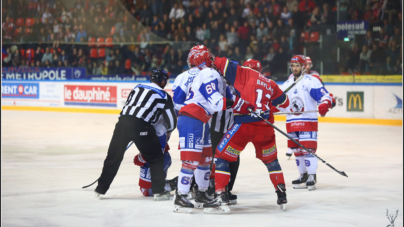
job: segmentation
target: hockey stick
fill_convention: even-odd
[[[97,180],[90,184],[82,187],[82,189],[88,188],[89,187],[96,183],[99,179],[99,177]],[[129,147],[133,144],[133,140],[127,147],[125,151],[129,149]]]
[[[285,94],[295,86],[299,81],[303,79],[303,75],[301,75],[298,79],[291,84],[286,90],[285,88],[285,91],[282,92],[285,93]]]
[[[311,113],[318,112],[318,110],[314,110],[316,111],[310,111],[296,112],[282,112],[272,113],[275,115],[283,115],[296,114]]]
[[[309,153],[314,156],[325,164],[332,169],[341,175],[344,176],[348,177],[344,171],[339,171],[322,159],[314,153],[313,153],[307,148],[303,146],[303,145],[296,141],[284,132],[279,129],[271,123],[257,114],[250,108],[248,108],[248,111],[256,116],[260,118],[275,129],[282,134],[292,141],[300,147],[307,151]]]

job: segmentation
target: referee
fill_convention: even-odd
[[[99,198],[107,192],[121,164],[127,146],[129,142],[133,141],[142,155],[149,162],[152,184],[152,190],[155,200],[168,200],[170,192],[164,190],[165,183],[164,158],[159,139],[155,131],[154,125],[162,114],[168,133],[175,129],[177,121],[175,114],[172,98],[162,89],[166,86],[168,79],[168,74],[162,70],[158,69],[153,71],[150,77],[151,84],[139,84],[132,90],[121,112],[113,134],[100,178],[98,180],[98,185],[95,191],[97,197]]]

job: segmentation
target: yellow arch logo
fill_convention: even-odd
[[[364,92],[347,92],[347,111],[351,111],[362,112],[364,111]]]

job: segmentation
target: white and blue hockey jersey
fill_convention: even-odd
[[[226,109],[226,97],[233,99],[233,96],[230,91],[228,87],[222,79],[217,71],[213,69],[209,68],[205,68],[199,72],[198,76],[195,77],[193,81],[191,86],[188,91],[187,97],[184,103],[185,106],[181,108],[180,114],[187,115],[200,120],[205,123],[207,123],[211,117],[214,112],[222,111]],[[227,94],[224,98],[222,94]]]
[[[288,112],[297,112],[312,111],[317,110],[317,106],[323,102],[327,100],[332,103],[332,99],[328,92],[318,78],[308,74],[301,75],[305,77],[290,90],[286,93],[290,101],[290,105],[284,109]],[[318,120],[317,113],[313,112],[312,113],[294,114],[290,114],[286,116],[286,122],[287,132],[304,131],[318,131]],[[281,89],[286,90],[294,81],[294,77],[290,77],[289,79],[282,84]]]
[[[175,110],[178,111],[184,106],[184,103],[186,99],[190,88],[194,79],[199,73],[200,72],[199,68],[195,67],[192,68],[178,75],[175,80],[173,86],[172,90],[174,94],[173,95],[173,99]]]

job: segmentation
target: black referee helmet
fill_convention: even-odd
[[[154,82],[160,85],[163,81],[167,84],[167,82],[169,77],[166,71],[165,71],[161,69],[156,69],[154,70],[153,70],[150,76],[150,82]]]

